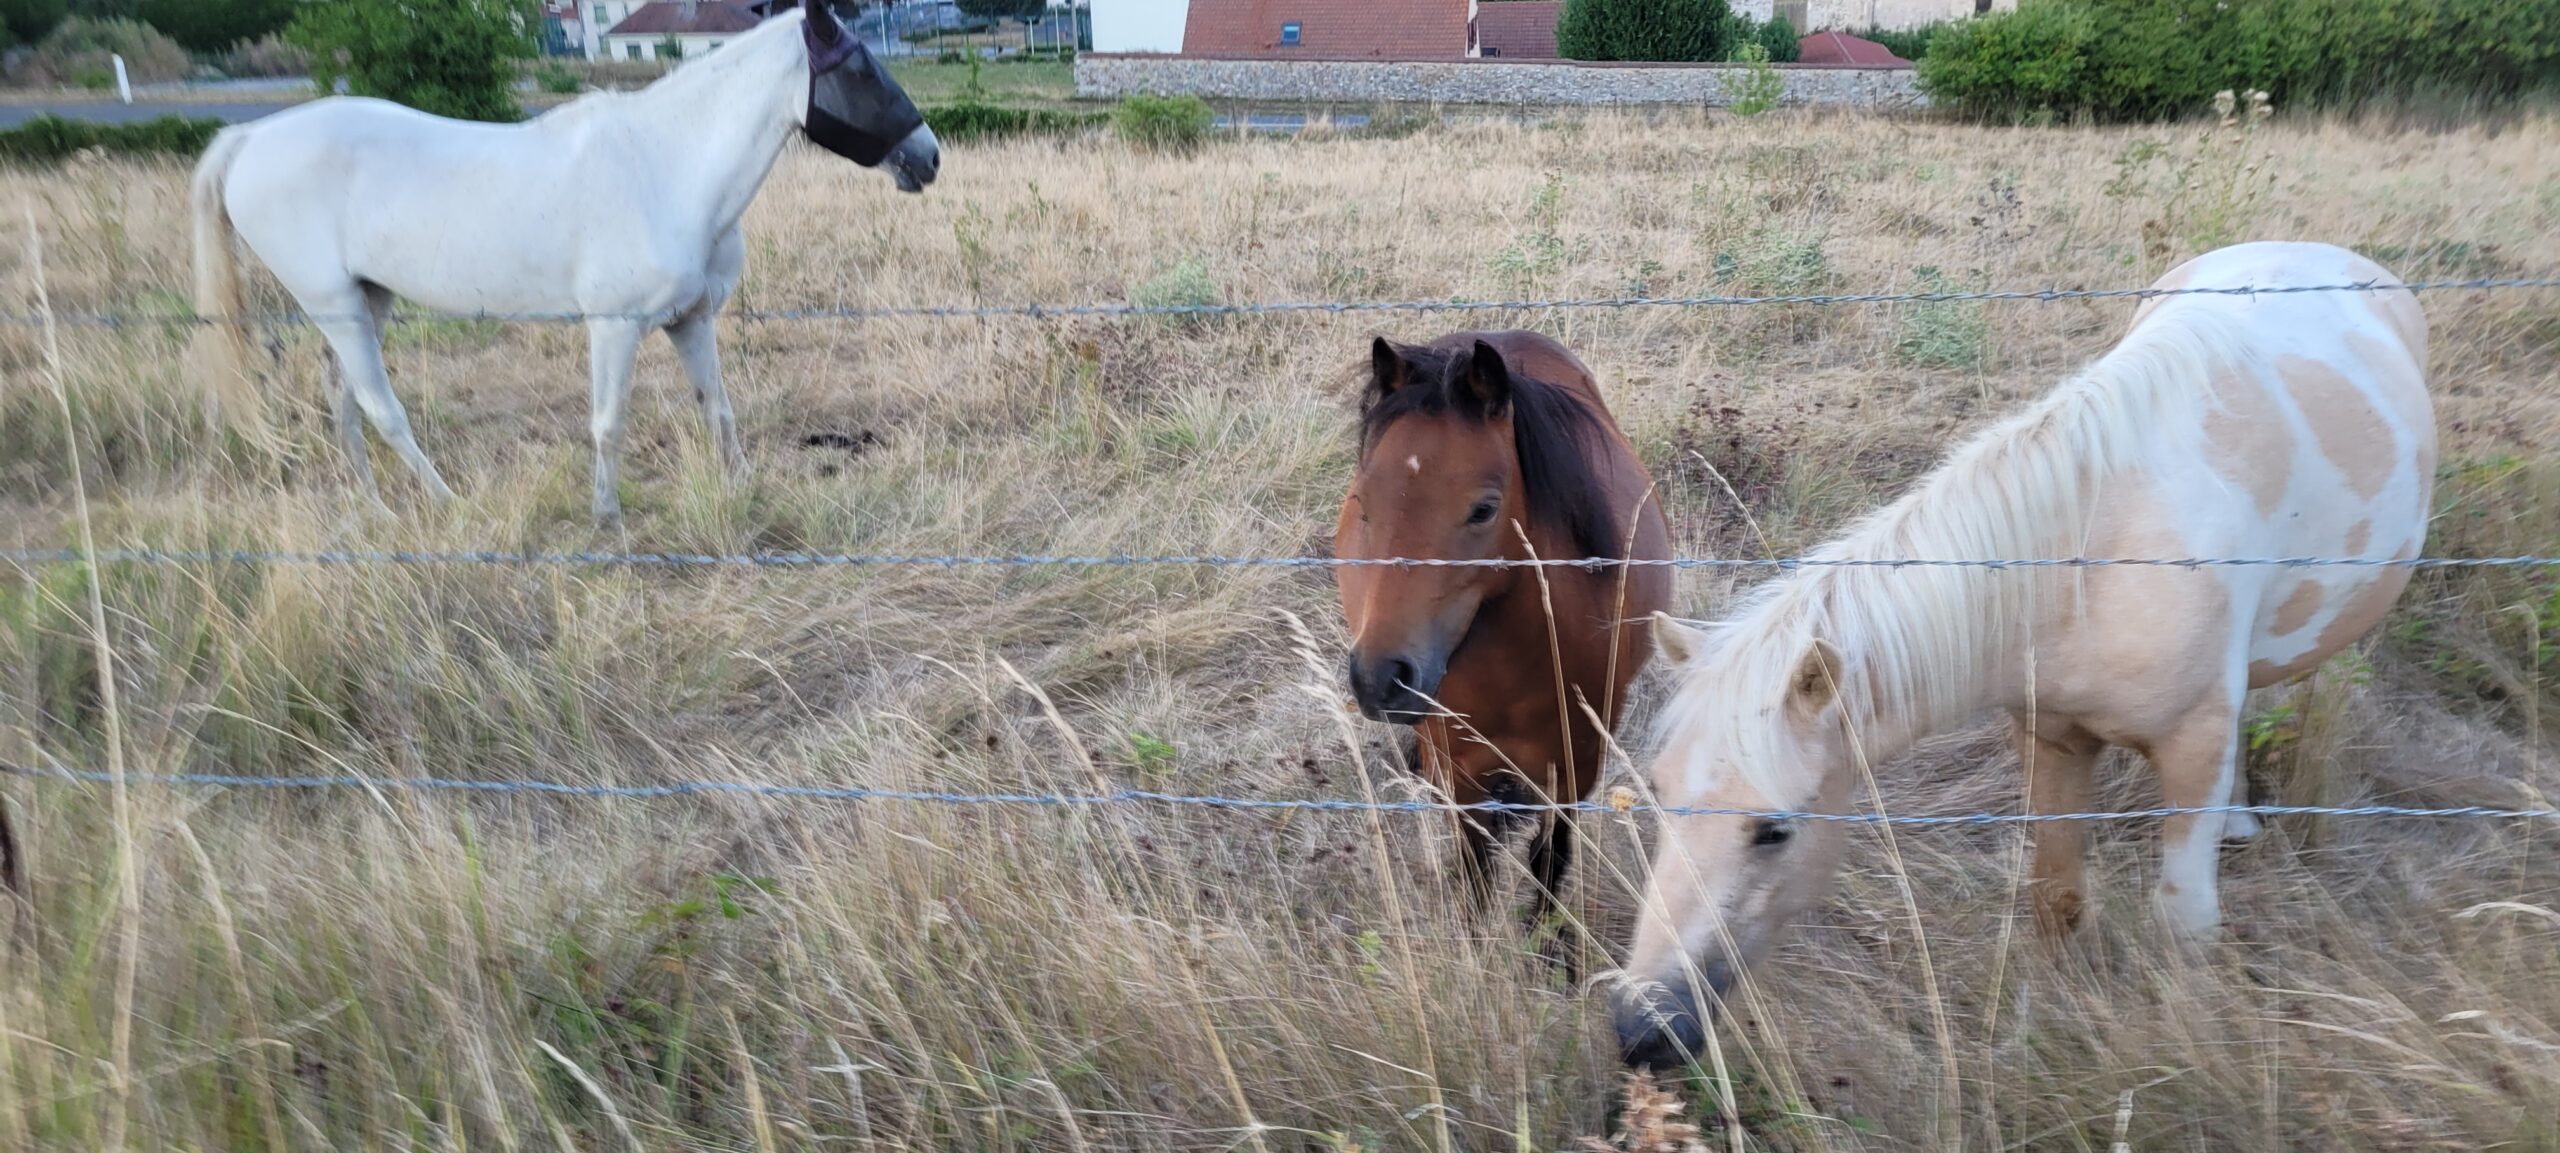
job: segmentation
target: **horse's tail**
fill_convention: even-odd
[[[237,250],[237,237],[224,199],[229,171],[250,130],[237,125],[218,132],[196,168],[191,184],[197,330],[189,345],[195,374],[208,390],[208,422],[218,425],[225,397],[240,397],[249,403],[237,407],[244,415],[262,412],[249,372],[252,357],[246,285]]]

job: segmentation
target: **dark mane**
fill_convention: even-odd
[[[1619,511],[1611,507],[1603,477],[1611,440],[1602,417],[1576,393],[1507,365],[1514,445],[1533,526],[1561,526],[1582,557],[1622,559],[1627,549]],[[1407,370],[1404,385],[1390,390],[1373,378],[1362,393],[1360,443],[1363,461],[1387,427],[1407,415],[1454,413],[1478,425],[1495,416],[1462,383],[1469,351],[1421,347],[1400,347]]]

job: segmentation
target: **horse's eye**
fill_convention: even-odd
[[[1774,820],[1762,820],[1756,827],[1752,843],[1756,847],[1772,847],[1784,845],[1790,840],[1793,834],[1793,828],[1791,823]]]
[[[1491,500],[1477,503],[1471,510],[1467,522],[1471,526],[1488,524],[1494,517],[1497,511],[1497,504]]]

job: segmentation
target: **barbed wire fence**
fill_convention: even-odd
[[[1848,813],[1682,806],[1641,801],[1622,789],[1601,801],[1524,802],[1240,797],[1125,789],[1090,793],[969,792],[707,780],[645,785],[572,784],[539,780],[339,775],[303,776],[168,772],[103,772],[65,767],[0,764],[0,774],[70,783],[128,783],[184,788],[299,791],[365,790],[642,801],[721,796],[807,801],[1071,808],[1111,806],[1334,813],[1596,813],[1734,817],[1930,827],[2153,820],[2182,815],[2314,816],[2560,822],[2560,809],[2457,806],[2227,804],[2084,812]],[[2012,569],[2310,567],[2392,567],[2413,569],[2560,568],[2560,554],[2492,557],[1878,558],[1827,557],[1515,558],[1452,559],[1194,554],[1018,554],[694,553],[593,551],[302,549],[0,548],[0,561],[22,568],[73,564],[578,567],[781,570],[873,567],[974,568],[1068,567],[1319,568],[1630,568],[1798,570],[1839,567]],[[733,309],[722,315],[736,320],[793,322],[919,319],[1047,319],[1513,311],[2035,301],[2040,302],[2346,292],[2504,291],[2560,288],[2560,276],[2218,287],[1948,291],[1837,294],[1644,296],[1499,300],[1305,301],[1164,305],[1106,303]],[[0,327],[161,328],[232,324],[309,326],[332,318],[288,312],[236,319],[173,312],[0,313]],[[395,324],[432,320],[556,324],[602,319],[666,321],[658,314],[480,313],[388,317]]]

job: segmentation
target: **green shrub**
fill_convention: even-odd
[[[312,66],[309,53],[287,41],[281,33],[271,33],[258,39],[237,41],[216,57],[218,69],[228,78],[271,78],[309,75]]]
[[[137,19],[165,33],[190,50],[208,54],[219,53],[240,42],[261,40],[280,33],[292,18],[298,0],[133,0],[126,9]]]
[[[1751,59],[1766,63],[1796,63],[1801,57],[1800,36],[1785,15],[1774,16],[1767,24],[1755,21],[1746,14],[1737,12],[1727,17],[1725,37],[1727,62],[1746,62],[1746,46],[1756,47],[1759,53]]]
[[[924,110],[925,119],[939,141],[994,139],[1030,135],[1063,135],[1099,125],[1110,118],[1108,114],[1011,107],[975,101],[966,101]]]
[[[315,84],[326,93],[342,78],[354,94],[389,99],[436,115],[488,121],[515,121],[524,115],[512,91],[518,62],[536,54],[530,6],[513,0],[316,0],[301,7],[287,33],[290,40],[312,54]]]
[[[1879,44],[1900,58],[1916,62],[1927,56],[1932,38],[1941,30],[1965,22],[1961,20],[1934,22],[1916,27],[1901,29],[1872,28],[1852,33],[1856,37]]]
[[[1716,61],[1726,58],[1731,30],[1727,0],[1567,0],[1556,26],[1560,54],[1569,59],[1645,61]]]
[[[1744,67],[1726,72],[1720,79],[1728,100],[1727,109],[1737,116],[1752,117],[1778,107],[1784,91],[1784,82],[1768,59],[1766,50],[1756,39],[1741,43],[1734,52],[1735,61]]]
[[[125,58],[129,78],[135,83],[156,83],[183,79],[191,66],[185,50],[175,41],[148,26],[129,19],[91,19],[73,16],[55,26],[12,73],[14,80],[40,85],[112,86],[112,57],[120,55]]]
[[[2257,88],[2270,92],[2278,106],[2350,108],[2366,102],[2424,96],[2496,102],[2560,89],[2560,6],[2497,0],[2024,0],[2016,11],[1981,16],[1940,30],[1921,59],[1920,82],[1935,100],[1977,115],[2010,116],[2039,111],[2085,112],[2104,119],[2147,119],[2195,113],[2218,91]]]
[[[574,94],[580,90],[582,83],[576,72],[555,62],[546,61],[535,69],[534,75],[537,84],[544,92],[560,95]]]
[[[0,132],[0,159],[18,163],[58,163],[93,147],[121,155],[145,156],[160,155],[191,157],[202,152],[224,125],[219,119],[166,116],[145,122],[113,123],[72,120],[41,114],[14,128]]]
[[[1976,115],[2015,115],[2081,101],[2094,20],[2075,0],[2024,0],[2017,9],[1951,25],[1934,36],[1925,55],[1917,61],[1917,82],[1934,100]]]
[[[69,11],[68,0],[0,0],[0,27],[6,34],[0,36],[0,45],[39,40],[63,20]]]
[[[1214,120],[1214,112],[1203,99],[1190,95],[1165,97],[1133,94],[1122,99],[1111,115],[1115,130],[1123,140],[1143,149],[1171,152],[1188,152],[1196,149],[1205,139]]]

